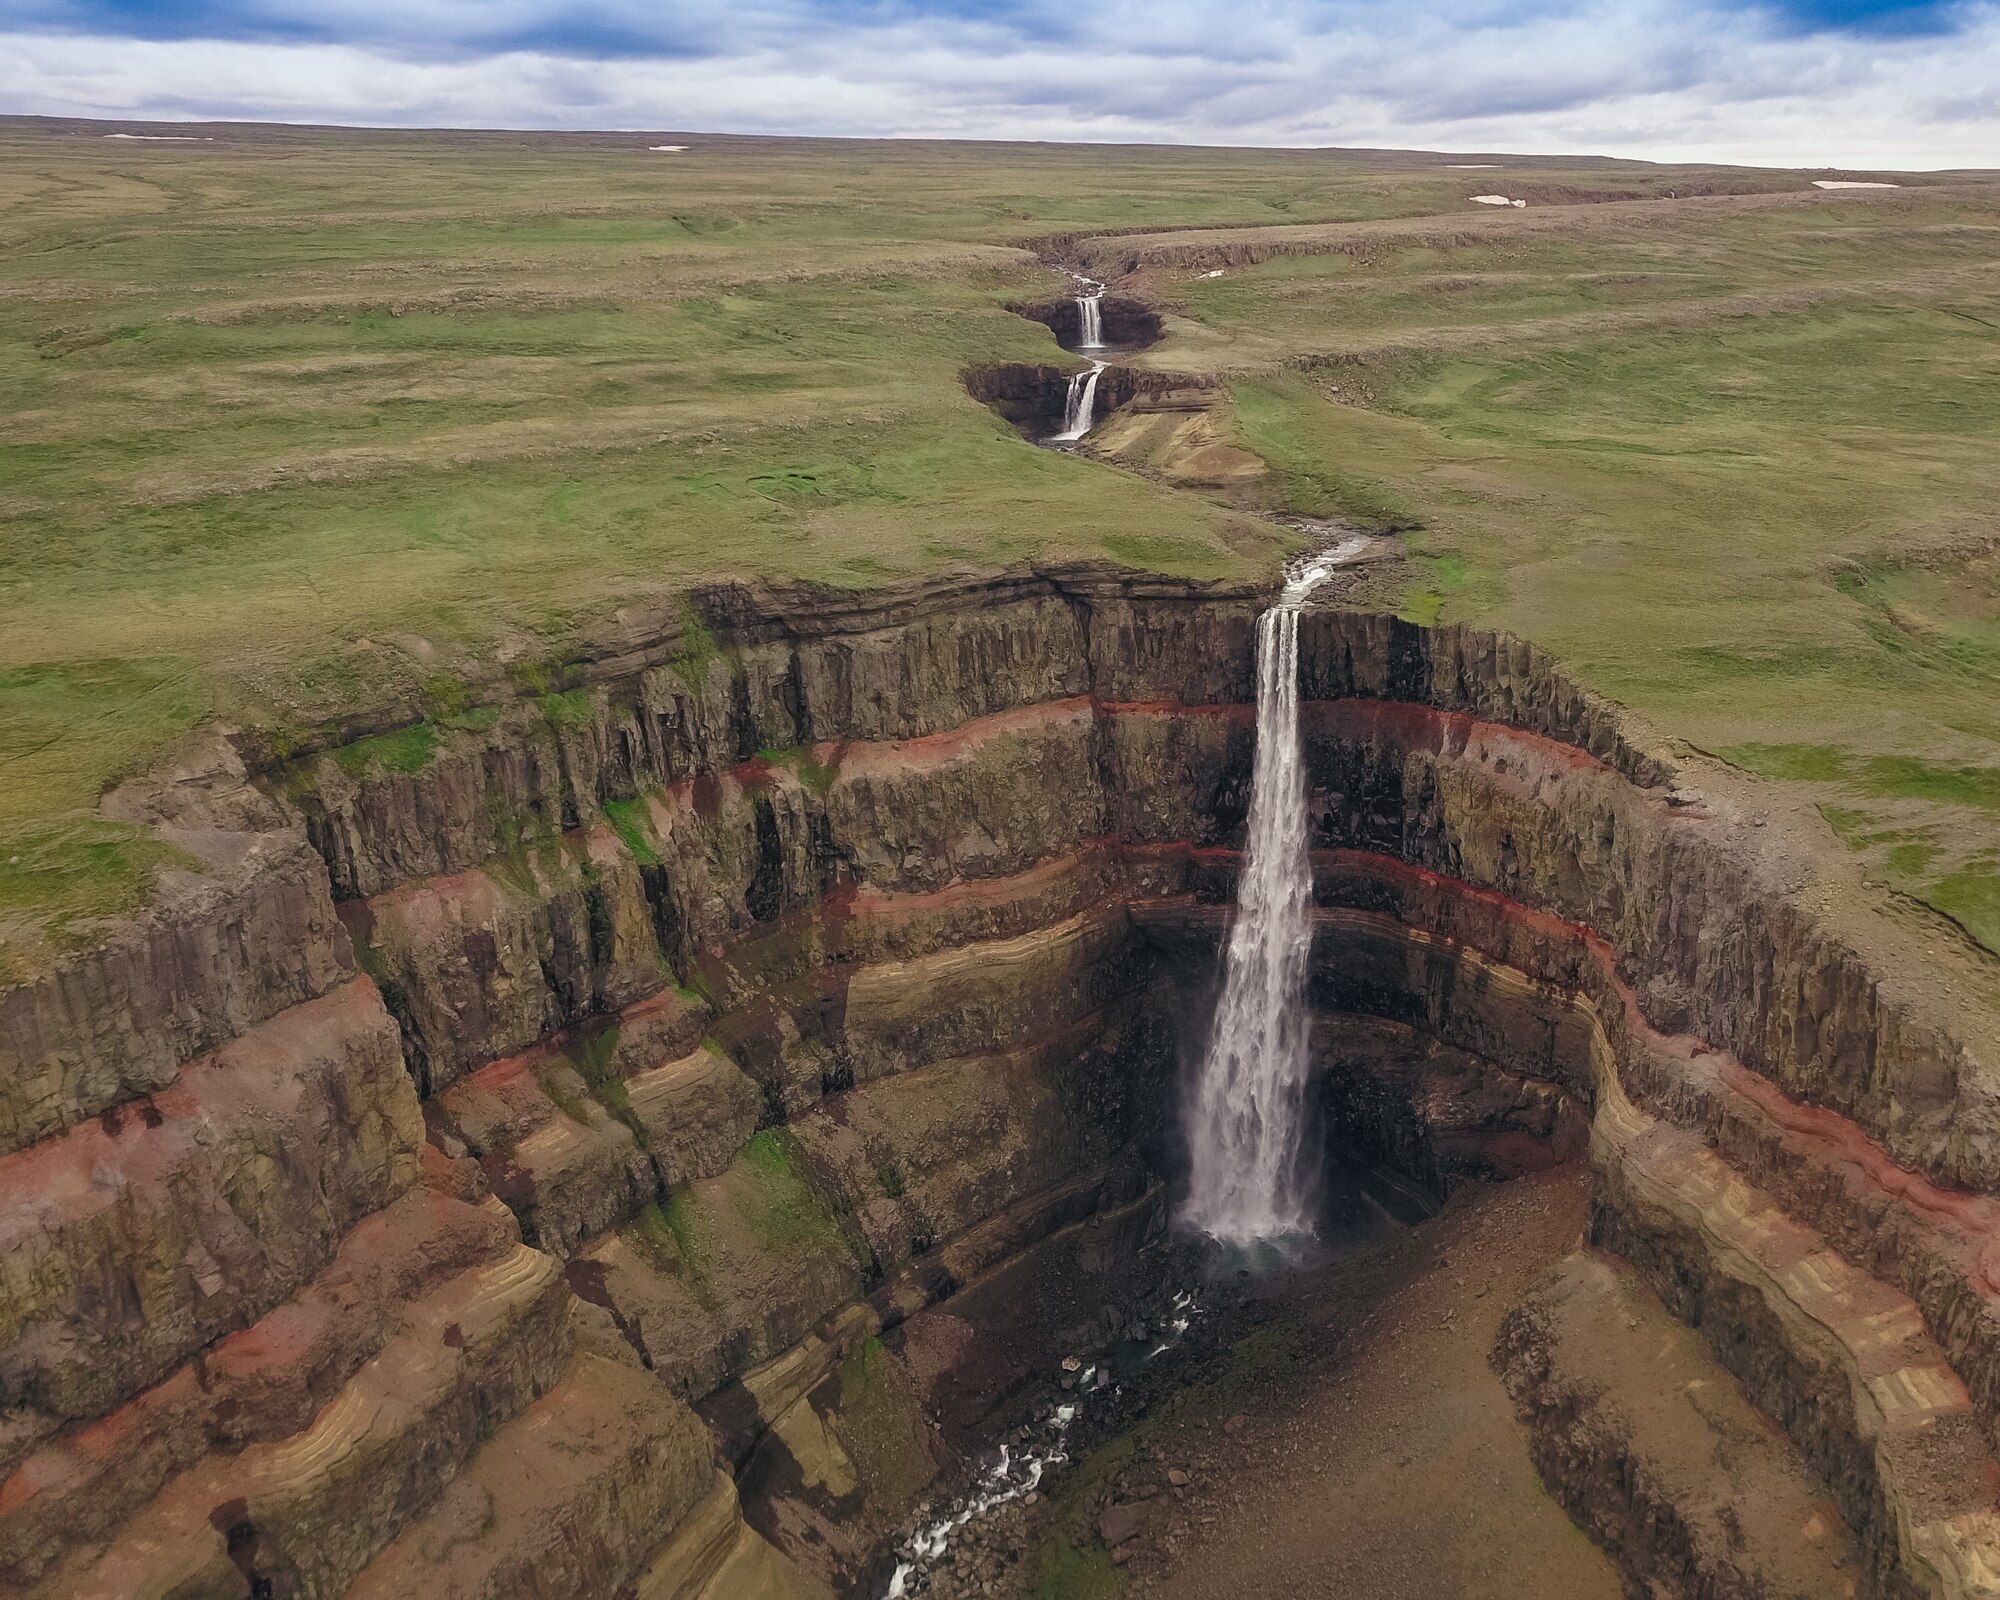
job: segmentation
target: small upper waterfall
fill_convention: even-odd
[[[1077,349],[1092,350],[1105,348],[1102,326],[1102,299],[1107,287],[1104,283],[1073,271],[1067,272],[1080,290],[1075,299],[1079,314],[1079,331]]]
[[[1310,1230],[1315,1189],[1303,1146],[1309,1026],[1304,1001],[1312,934],[1311,879],[1303,760],[1298,724],[1298,621],[1302,605],[1315,588],[1368,541],[1349,541],[1296,569],[1275,605],[1258,619],[1256,741],[1246,843],[1226,957],[1223,993],[1204,1060],[1183,1108],[1191,1156],[1191,1187],[1182,1220],[1226,1243],[1242,1245]]]
[[[1094,293],[1079,296],[1077,300],[1080,317],[1079,349],[1097,349],[1104,348],[1101,301],[1104,290],[1100,285]]]
[[[1082,439],[1091,429],[1094,419],[1095,396],[1099,378],[1106,366],[1106,362],[1094,361],[1089,369],[1070,378],[1066,399],[1063,429],[1051,437],[1053,442],[1072,442]]]

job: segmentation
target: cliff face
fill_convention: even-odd
[[[0,1002],[0,1593],[730,1595],[749,1572],[776,1594],[847,1582],[940,1466],[932,1416],[976,1410],[1008,1363],[972,1311],[1027,1260],[1119,1260],[1161,1224],[1176,1074],[1231,896],[1252,748],[1254,594],[1079,569],[951,580],[872,595],[716,588],[677,615],[614,618],[553,692],[276,761],[214,743],[112,801],[202,862],[112,944]],[[1986,975],[1843,907],[1843,884],[1751,786],[1683,767],[1528,646],[1467,631],[1326,611],[1302,624],[1302,693],[1316,832],[1318,1036],[1338,1131],[1439,1183],[1589,1151],[1600,1175],[1597,1233],[1647,1275],[1833,1484],[1884,1592],[1956,1593],[1995,1559],[1985,1438],[2000,1416],[2000,1324],[1984,1262],[1999,1180]]]

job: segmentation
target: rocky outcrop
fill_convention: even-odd
[[[296,1435],[395,1332],[407,1306],[418,1305],[454,1276],[486,1267],[508,1255],[518,1243],[504,1210],[475,1207],[420,1187],[348,1232],[330,1266],[292,1300],[208,1349],[101,1421],[57,1436],[21,1461],[0,1495],[0,1588],[30,1589],[73,1550],[104,1539],[149,1502],[170,1478],[215,1452]]]
[[[96,945],[23,982],[0,987],[0,1156],[172,1083],[181,1066],[293,1005],[324,994],[353,973],[349,944],[330,903],[324,866],[311,849],[296,816],[251,785],[235,752],[217,737],[193,745],[181,762],[107,797],[105,810],[119,820],[147,825],[176,866],[164,870],[152,905]]]
[[[1064,424],[1069,384],[1075,373],[1089,370],[1081,365],[1071,370],[1053,366],[1007,363],[969,367],[960,376],[968,395],[993,409],[1033,441],[1045,441],[1060,430]],[[1210,375],[1171,374],[1116,365],[1102,369],[1095,397],[1099,417],[1142,396],[1179,390],[1216,388],[1219,382]],[[1144,323],[1135,317],[1121,322],[1126,331],[1143,335]]]
[[[1528,1425],[1538,1469],[1567,1509],[1607,1549],[1636,1592],[1694,1600],[1750,1595],[1762,1600],[1826,1600],[1860,1593],[1864,1570],[1849,1532],[1797,1450],[1775,1432],[1714,1365],[1698,1338],[1612,1257],[1590,1250],[1565,1261],[1503,1324],[1495,1360]]]
[[[407,1191],[417,1181],[423,1125],[391,1023],[367,980],[356,980],[334,994],[284,1013],[182,1071],[175,1083],[139,1104],[0,1160],[0,1309],[0,1388],[10,1404],[64,1419],[92,1417],[126,1399],[214,1339],[246,1325],[302,1288],[333,1256],[342,1234]]]
[[[1148,347],[1163,337],[1163,323],[1159,313],[1143,301],[1107,293],[1099,297],[1100,330],[1104,343],[1126,355]],[[1055,299],[1017,304],[1008,308],[1016,314],[1047,326],[1066,350],[1078,350],[1082,335],[1082,316],[1077,299],[1071,295]]]
[[[696,1419],[637,1367],[581,1354],[555,1388],[499,1430],[428,1515],[408,1528],[364,1570],[348,1593],[355,1600],[398,1600],[417,1594],[444,1600],[519,1600],[551,1595],[611,1595],[627,1592],[647,1571],[663,1530],[673,1530],[700,1506],[714,1484],[710,1450]]]

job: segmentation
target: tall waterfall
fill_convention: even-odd
[[[1094,361],[1087,372],[1075,374],[1070,378],[1066,397],[1064,423],[1061,431],[1051,437],[1054,442],[1074,442],[1086,436],[1093,425],[1095,396],[1099,378],[1107,364],[1101,361]]]
[[[1302,1142],[1309,1049],[1305,993],[1313,925],[1305,779],[1298,723],[1298,624],[1301,606],[1313,590],[1367,541],[1351,541],[1310,561],[1291,576],[1277,603],[1258,620],[1256,741],[1246,845],[1227,950],[1223,992],[1206,1055],[1183,1108],[1193,1170],[1183,1220],[1226,1244],[1244,1245],[1310,1230],[1314,1193]]]
[[[1079,349],[1098,349],[1104,346],[1102,331],[1102,312],[1101,301],[1104,290],[1100,285],[1095,291],[1078,297],[1077,301],[1080,317]]]

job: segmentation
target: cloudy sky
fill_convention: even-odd
[[[2000,166],[2000,0],[1003,0],[0,0],[0,111],[157,119],[234,118],[374,124],[638,129],[1592,152],[1817,166]]]

